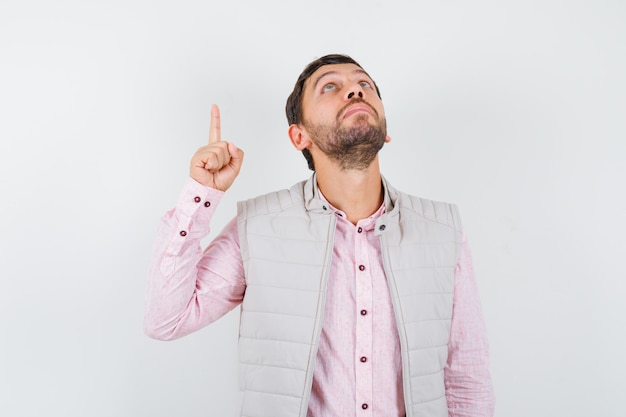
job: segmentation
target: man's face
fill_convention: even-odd
[[[378,96],[373,82],[363,70],[354,64],[336,64],[321,67],[310,76],[305,85],[302,106],[304,128],[313,143],[324,154],[337,162],[345,169],[365,169],[373,161],[383,144],[387,141],[385,116],[382,102]]]

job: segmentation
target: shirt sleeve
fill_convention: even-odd
[[[210,221],[224,193],[202,185],[190,178],[184,186],[176,206],[164,215],[160,224],[148,274],[144,328],[147,335],[158,340],[172,340],[193,332],[218,319],[241,303],[246,285],[239,244],[236,218],[232,219],[216,238],[203,251],[200,242],[210,231]]]
[[[448,358],[445,370],[445,383],[447,400],[450,417],[492,417],[494,413],[495,399],[489,369],[489,350],[485,325],[472,264],[471,254],[464,234],[461,252],[455,272],[453,311],[451,326],[451,332],[448,347]]]

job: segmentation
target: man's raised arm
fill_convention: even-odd
[[[238,241],[236,223],[234,218],[205,250],[201,249],[200,242],[210,231],[210,221],[223,194],[232,184],[240,171],[244,153],[233,144],[221,140],[220,115],[218,106],[212,105],[209,144],[200,148],[193,156],[190,165],[190,178],[181,193],[176,207],[163,215],[148,274],[146,309],[144,324],[146,334],[154,338],[164,340],[175,339],[190,333],[217,319],[241,302],[246,287]]]

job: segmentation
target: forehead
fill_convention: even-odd
[[[339,76],[348,76],[356,74],[361,74],[366,76],[370,78],[368,74],[359,66],[351,63],[345,63],[341,64],[335,64],[325,65],[319,68],[306,80],[305,85],[305,90],[309,89],[309,87],[317,84],[319,80],[328,76],[336,75]]]

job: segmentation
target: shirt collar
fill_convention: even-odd
[[[366,230],[373,229],[375,224],[376,220],[386,213],[387,208],[390,204],[388,193],[385,190],[385,183],[383,180],[383,191],[384,199],[380,206],[374,213],[367,217],[359,220],[357,223],[366,228]],[[341,218],[347,221],[346,213],[334,207],[325,197],[319,188],[316,181],[314,183],[314,193],[323,203],[323,205],[336,215]]]

